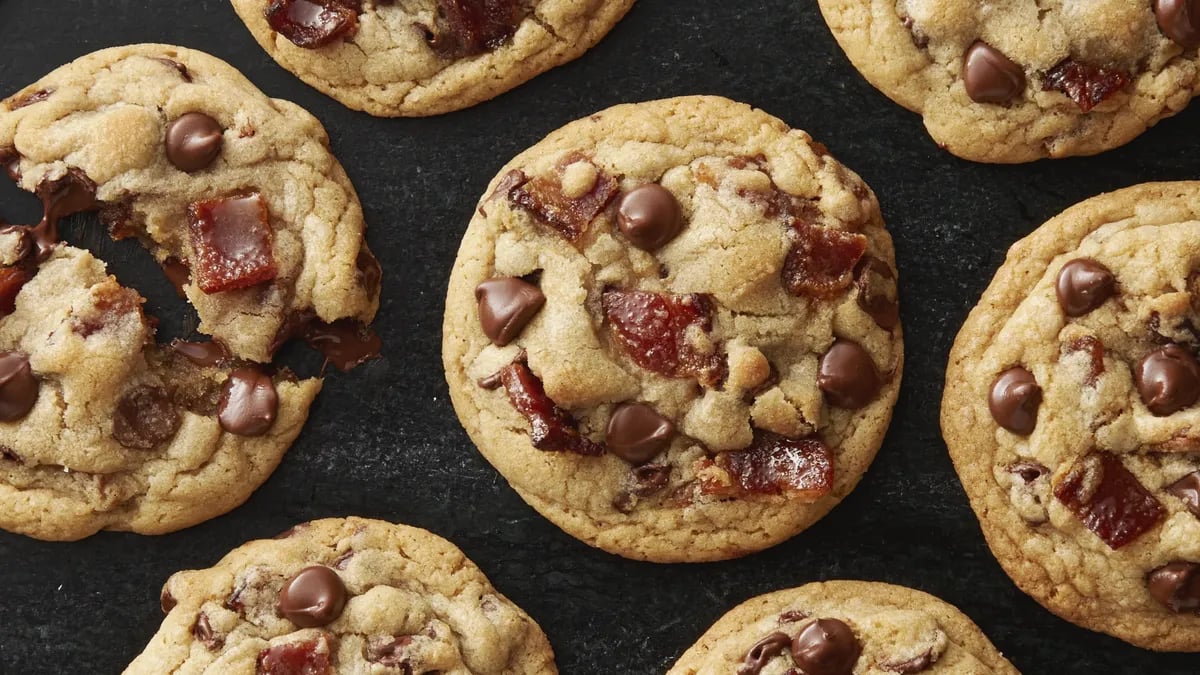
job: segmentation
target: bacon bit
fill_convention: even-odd
[[[280,644],[261,651],[257,660],[257,672],[266,675],[331,675],[333,671],[330,660],[333,649],[328,634],[322,634],[315,638],[301,642]]]
[[[272,280],[276,277],[277,271],[272,252],[271,234],[267,205],[258,193],[247,195],[196,202],[189,206],[188,212],[193,250],[192,271],[201,290],[208,294],[249,287]]]
[[[813,503],[833,490],[834,466],[832,451],[816,436],[799,439],[792,439],[762,430],[756,431],[753,445],[743,450],[721,453],[713,460],[701,460],[724,471],[732,479],[729,483],[707,476],[701,477],[701,493],[729,497],[751,494],[775,495],[783,494],[802,502]]]
[[[551,226],[569,241],[574,242],[582,236],[591,222],[619,192],[617,179],[598,169],[595,185],[588,192],[577,198],[566,197],[562,191],[561,180],[566,167],[577,162],[589,160],[578,152],[567,155],[559,162],[553,176],[540,176],[513,187],[508,194],[508,199],[513,205],[524,209],[543,222]]]
[[[6,316],[15,311],[15,299],[23,287],[33,276],[29,271],[21,267],[12,266],[0,268],[0,317]]]
[[[854,280],[854,269],[866,251],[867,241],[863,235],[796,222],[793,226],[793,245],[786,258],[783,269],[784,284],[791,294],[822,298],[827,298],[849,287]]]
[[[602,294],[602,305],[607,320],[613,324],[616,339],[630,357],[642,368],[670,377],[678,378],[695,377],[704,385],[711,387],[723,380],[727,372],[727,366],[720,353],[709,354],[698,351],[690,342],[689,335],[694,327],[707,333],[711,331],[714,303],[709,296],[702,294],[679,295],[609,289]]]
[[[264,14],[271,28],[299,47],[313,49],[327,45],[338,39],[352,36],[357,30],[358,24],[357,11],[338,0],[273,0]]]
[[[1085,114],[1120,90],[1126,87],[1132,80],[1131,74],[1122,71],[1079,62],[1069,58],[1055,66],[1047,72],[1043,84],[1043,91],[1060,91],[1072,99]]]
[[[1066,349],[1067,353],[1087,352],[1091,362],[1089,371],[1084,383],[1089,386],[1095,386],[1099,378],[1105,371],[1104,359],[1105,351],[1103,344],[1095,337],[1090,335],[1080,337],[1073,340],[1068,344]]]
[[[1112,549],[1119,549],[1152,528],[1165,517],[1165,511],[1157,499],[1148,492],[1116,456],[1106,452],[1098,452],[1087,456],[1075,464],[1054,489],[1055,497],[1076,515],[1086,527],[1102,539]]]
[[[431,49],[443,58],[459,58],[481,54],[504,44],[513,36],[523,17],[520,3],[515,0],[438,0],[436,32],[423,25],[417,25],[425,34]]]
[[[582,455],[596,456],[604,454],[605,448],[582,436],[573,417],[565,410],[556,405],[546,394],[542,383],[523,362],[515,361],[501,370],[501,381],[514,408],[526,418],[530,425],[530,441],[535,448],[546,451],[571,452]]]

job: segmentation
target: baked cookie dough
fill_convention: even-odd
[[[919,673],[994,674],[1017,675],[1017,670],[998,652],[977,626],[956,608],[924,592],[882,583],[858,581],[827,581],[754,597],[725,614],[670,669],[667,675],[781,675],[788,672],[809,675],[907,675]]]
[[[621,556],[657,561],[703,561],[736,557],[774,545],[818,521],[855,486],[882,443],[900,383],[902,354],[892,245],[871,190],[808,135],[746,105],[715,97],[686,97],[615,107],[563,127],[509,163],[488,187],[466,232],[450,279],[444,328],[443,358],[453,403],[472,440],[529,504],[576,538]]]
[[[951,353],[940,420],[950,453],[994,555],[1020,588],[1056,614],[1072,622],[1153,650],[1200,651],[1200,405],[1200,365],[1196,360],[1200,336],[1200,182],[1146,184],[1095,197],[1068,209],[1015,245],[958,336]]]
[[[406,673],[519,674],[555,675],[553,651],[537,623],[492,587],[485,575],[452,544],[422,529],[359,518],[319,520],[297,526],[274,539],[250,542],[232,551],[212,568],[175,573],[162,591],[163,624],[141,655],[124,671],[126,675],[173,673],[257,673],[268,675],[399,672]]]
[[[974,161],[1012,163],[1044,158],[1094,154],[1125,144],[1162,119],[1181,111],[1200,90],[1197,48],[1200,43],[1200,7],[1189,0],[1075,0],[1053,3],[1019,0],[1001,3],[981,3],[974,0],[817,0],[826,21],[853,64],[879,90],[904,107],[921,114],[932,139],[955,155]]]
[[[348,107],[385,117],[434,115],[469,107],[509,90],[550,69],[574,59],[596,44],[631,8],[634,0],[296,0],[232,0],[233,6],[260,45],[285,69]]]
[[[377,348],[377,338],[357,331],[352,321],[370,321],[378,305],[380,270],[363,239],[364,225],[354,189],[327,149],[327,138],[316,120],[290,103],[268,99],[228,65],[202,53],[158,44],[106,49],[69,64],[0,104],[0,163],[11,178],[43,200],[44,217],[40,225],[0,227],[0,527],[44,539],[78,539],[103,528],[159,534],[187,527],[235,508],[270,475],[301,428],[320,384],[265,365],[282,342],[295,335],[327,345],[331,362],[347,367]],[[198,312],[201,331],[214,341],[157,347],[153,319],[144,315],[138,293],[120,286],[91,254],[57,242],[57,221],[65,215],[97,209],[113,236],[141,239]]]

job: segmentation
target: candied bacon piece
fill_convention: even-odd
[[[428,44],[442,58],[459,58],[478,55],[500,46],[513,36],[523,17],[520,3],[516,0],[438,0],[436,31],[431,31],[426,27],[420,27],[426,31]]]
[[[555,404],[547,395],[541,382],[523,362],[515,361],[501,370],[501,381],[514,408],[530,422],[530,437],[532,445],[540,450],[550,451],[571,452],[583,455],[604,455],[605,448],[581,435],[575,421],[569,413]]]
[[[783,281],[790,294],[822,298],[829,297],[849,287],[854,280],[854,270],[866,251],[867,241],[863,235],[809,224],[797,220],[793,225],[793,244],[787,255],[783,268]]]
[[[721,453],[711,462],[730,475],[734,482],[730,484],[705,479],[701,479],[701,493],[723,496],[737,496],[746,494],[785,495],[807,503],[815,502],[832,490],[834,476],[833,454],[828,446],[816,436],[794,439],[770,432],[756,430],[753,445],[741,450]]]
[[[1043,91],[1060,91],[1072,99],[1078,106],[1082,112],[1088,112],[1120,90],[1126,87],[1132,80],[1131,74],[1119,70],[1076,61],[1069,58],[1060,62],[1046,73],[1043,83]]]
[[[330,660],[332,650],[329,639],[326,635],[321,635],[316,638],[297,643],[286,643],[270,647],[261,651],[257,661],[257,673],[265,675],[330,675],[334,672]]]
[[[1083,524],[1114,550],[1124,546],[1152,528],[1164,517],[1166,512],[1157,499],[1141,485],[1137,478],[1126,468],[1118,457],[1106,452],[1098,452],[1087,456],[1073,466],[1054,489],[1055,497],[1077,516]]]
[[[201,290],[209,294],[248,287],[274,279],[277,272],[272,253],[271,235],[267,205],[258,193],[197,202],[190,205],[188,211],[192,245],[194,250],[192,269]]]
[[[32,274],[26,269],[14,266],[0,268],[0,317],[7,316],[15,310],[15,299],[25,284],[32,278]]]
[[[358,21],[356,9],[344,0],[273,0],[264,14],[272,29],[299,47],[313,49],[327,45],[338,39],[351,36],[357,29]]]
[[[707,332],[712,329],[713,302],[709,296],[702,294],[681,295],[614,289],[606,289],[602,296],[602,305],[606,317],[613,325],[616,338],[630,357],[642,368],[670,377],[679,378],[694,377],[707,386],[714,386],[724,378],[727,368],[720,353],[707,354],[697,350],[691,343],[693,329]]]
[[[513,205],[525,209],[541,221],[551,226],[569,241],[574,242],[585,232],[589,224],[619,192],[617,179],[598,169],[595,183],[591,189],[580,196],[572,198],[564,195],[561,182],[565,169],[573,163],[588,161],[581,153],[570,153],[559,162],[554,175],[537,177],[512,187],[507,196]],[[507,175],[502,184],[509,182]]]

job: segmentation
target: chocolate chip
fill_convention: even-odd
[[[922,672],[928,669],[935,661],[931,651],[927,651],[922,654],[913,658],[903,661],[883,663],[880,667],[884,670],[901,674],[902,675],[910,675]]]
[[[1200,0],[1154,0],[1154,10],[1158,24],[1164,35],[1185,49],[1193,49],[1200,45]]]
[[[33,407],[38,397],[39,384],[32,372],[26,355],[18,352],[2,352],[0,356],[0,421],[11,422],[25,417]]]
[[[122,446],[133,449],[149,450],[159,446],[174,437],[182,421],[179,412],[164,388],[149,386],[141,386],[126,394],[118,404],[114,414],[112,435]]]
[[[1015,366],[1001,373],[994,382],[991,389],[988,402],[990,411],[995,421],[1002,427],[1019,435],[1026,436],[1032,433],[1036,426],[1038,409],[1042,400],[1042,391],[1031,372],[1023,367]]]
[[[1064,264],[1056,279],[1056,293],[1058,302],[1067,316],[1072,317],[1082,316],[1096,309],[1116,293],[1116,279],[1108,268],[1096,261],[1088,258],[1076,258]]]
[[[160,607],[163,614],[168,614],[173,608],[177,606],[177,600],[165,586],[160,595]]]
[[[408,647],[413,641],[413,637],[408,635],[400,636],[371,636],[364,647],[363,656],[369,662],[392,668],[401,668],[401,672],[406,673],[412,672]]]
[[[539,288],[518,278],[492,278],[477,285],[475,292],[482,329],[492,342],[498,346],[504,346],[516,339],[524,328],[536,315],[545,303],[545,297]]]
[[[871,402],[879,392],[882,382],[871,355],[857,343],[843,339],[837,339],[823,357],[817,379],[818,386],[832,405],[848,409],[859,409]]]
[[[980,103],[1007,103],[1023,93],[1026,86],[1026,78],[1023,68],[1014,62],[1001,52],[981,40],[977,40],[964,52],[962,75],[967,94],[974,101]]]
[[[793,657],[797,665],[805,675],[851,675],[854,666],[861,652],[861,646],[848,625],[838,619],[819,619],[809,625],[794,638],[791,648]]]
[[[213,163],[220,153],[223,143],[223,129],[217,121],[204,113],[190,112],[174,120],[167,128],[165,143],[166,156],[173,165],[183,171],[191,173],[205,169]]]
[[[1200,565],[1189,562],[1173,562],[1152,571],[1147,578],[1147,588],[1152,597],[1174,612],[1179,613],[1200,611]]]
[[[617,456],[635,465],[647,463],[668,447],[675,434],[675,428],[672,422],[659,414],[650,406],[640,403],[625,403],[616,408],[609,421],[605,439],[609,450]]]
[[[624,194],[618,202],[617,213],[618,227],[634,246],[642,250],[653,251],[663,246],[678,235],[682,227],[682,213],[678,201],[670,191],[655,183],[648,183],[640,186]]]
[[[303,569],[285,583],[279,592],[278,609],[283,615],[299,627],[306,628],[325,626],[337,619],[341,614],[346,602],[347,592],[344,584],[338,574],[331,569],[321,565],[315,565]]]
[[[742,663],[737,670],[737,675],[758,675],[770,660],[783,652],[791,644],[791,638],[783,632],[774,632],[755,643],[748,651]]]
[[[885,330],[892,330],[899,322],[899,308],[894,274],[889,266],[880,259],[867,255],[859,261],[855,274],[855,284],[858,290],[857,303],[874,321],[877,325]]]
[[[1195,471],[1184,476],[1166,488],[1167,492],[1180,499],[1195,516],[1200,517],[1200,471]]]
[[[230,355],[224,345],[216,341],[204,342],[190,342],[179,340],[175,340],[170,343],[170,348],[176,353],[183,356],[196,365],[203,367],[211,367],[216,366],[230,359]]]
[[[216,633],[211,626],[210,622],[206,613],[201,612],[198,616],[196,621],[192,629],[192,635],[210,651],[220,649],[224,644],[224,638]]]
[[[153,57],[155,61],[157,61],[175,70],[185,82],[191,83],[193,79],[187,67],[183,64],[170,58],[160,57]]]
[[[1170,344],[1151,351],[1139,362],[1134,371],[1134,379],[1142,401],[1154,416],[1166,416],[1193,404],[1200,398],[1200,365],[1188,350],[1178,345]]]
[[[1049,468],[1040,463],[1032,461],[1026,461],[1013,464],[1008,467],[1009,472],[1017,475],[1026,483],[1031,483],[1050,473]]]
[[[224,384],[218,408],[218,418],[220,425],[225,431],[242,436],[259,436],[265,434],[273,424],[278,410],[278,398],[272,378],[268,375],[254,368],[245,367],[234,370]]]

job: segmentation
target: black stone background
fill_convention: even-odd
[[[1058,620],[1016,589],[989,553],[940,439],[937,419],[946,357],[952,338],[1012,243],[1068,206],[1095,194],[1145,181],[1198,177],[1200,106],[1164,122],[1127,146],[1097,157],[993,167],[958,160],[935,147],[916,116],[891,103],[854,72],[810,1],[642,0],[605,40],[579,60],[475,108],[428,119],[378,119],[344,108],[284,72],[255,44],[226,1],[0,0],[0,96],[9,95],[74,57],[111,45],[162,41],[207,51],[232,63],[268,94],[297,102],[325,122],[337,154],[359,190],[369,226],[368,237],[386,272],[377,328],[384,338],[386,358],[352,372],[330,376],[303,433],[274,475],[241,509],[188,530],[158,538],[106,532],[77,543],[47,543],[0,532],[0,673],[119,672],[144,646],[160,624],[160,585],[175,570],[209,566],[243,541],[273,535],[302,520],[356,514],[422,526],[458,544],[502,591],[530,613],[551,637],[562,673],[661,673],[722,613],[754,595],[825,578],[882,580],[926,590],[963,609],[1024,673],[1183,673],[1200,671],[1200,656],[1153,654]],[[528,508],[473,448],[451,409],[440,363],[440,329],[445,286],[461,234],[487,182],[509,158],[563,124],[617,103],[697,93],[719,94],[751,103],[812,134],[874,187],[897,245],[907,358],[906,374],[892,427],[878,458],[856,491],[826,518],[795,539],[743,560],[697,565],[660,565],[628,561],[579,544]],[[187,312],[150,259],[135,244],[110,244],[93,217],[79,217],[68,235],[110,261],[112,272],[147,295],[167,337],[187,331]],[[38,203],[3,182],[0,215],[17,222],[37,222]],[[313,359],[292,348],[287,357],[313,368]]]

